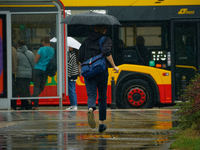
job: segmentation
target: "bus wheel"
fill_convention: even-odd
[[[121,106],[121,107],[128,108],[152,108],[154,104],[153,99],[153,94],[151,89],[148,83],[145,81],[141,79],[134,79],[127,81],[122,87],[122,89],[120,99],[122,105]]]

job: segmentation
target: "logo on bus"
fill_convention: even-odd
[[[196,12],[194,11],[189,11],[188,8],[184,8],[180,9],[181,10],[177,13],[180,14],[194,14]]]

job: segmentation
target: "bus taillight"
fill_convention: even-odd
[[[165,73],[165,72],[161,75],[165,76],[169,76],[169,73]]]

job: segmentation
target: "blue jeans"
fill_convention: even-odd
[[[69,99],[72,107],[73,106],[77,106],[77,101],[76,88],[75,87],[76,81],[71,81],[69,77],[68,79],[68,89]]]
[[[108,71],[106,68],[106,70],[94,77],[87,80],[88,79],[84,79],[86,87],[88,98],[87,105],[88,103],[88,109],[91,108],[93,108],[93,110],[96,110],[96,106],[97,90],[98,88],[98,98],[99,116],[99,120],[103,121],[106,120],[107,101],[107,91],[108,75]]]

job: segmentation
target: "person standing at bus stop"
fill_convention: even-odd
[[[78,68],[79,64],[78,59],[78,50],[74,48],[70,47],[69,46],[68,59],[68,88],[69,98],[71,106],[65,110],[75,110],[79,109],[77,107],[77,103],[76,86],[76,81],[79,73]]]
[[[35,64],[34,61],[34,57],[35,57],[33,53],[29,50],[28,49],[23,40],[19,40],[17,44],[18,44],[17,53],[17,66],[16,79],[16,83],[19,97],[29,97],[31,96],[30,89],[30,84],[32,76],[32,68],[33,68]],[[21,110],[25,110],[31,109],[31,101],[26,99],[27,100],[21,100],[21,107],[18,109]]]
[[[88,119],[88,123],[91,128],[95,128],[96,127],[96,123],[94,119],[94,116],[93,111],[96,110],[96,106],[97,90],[98,88],[98,93],[99,99],[98,97],[99,115],[99,132],[101,132],[105,131],[107,127],[104,123],[104,120],[106,120],[107,100],[107,93],[108,73],[108,69],[107,67],[104,71],[92,78],[88,79],[84,79],[86,87],[88,98],[87,102],[88,106],[88,113],[87,111]],[[96,25],[95,28],[95,32],[91,33],[87,39],[83,42],[79,50],[79,62],[83,63],[84,62],[90,58],[97,55],[101,53],[101,49],[100,46],[99,41],[101,37],[105,36],[106,30],[107,30],[106,26],[102,25]],[[117,68],[113,60],[111,53],[112,40],[110,38],[106,37],[106,38],[102,44],[102,53],[104,57],[106,57],[109,62],[112,66],[116,72],[120,72],[118,66]]]
[[[13,45],[12,47],[12,97],[17,97],[18,95],[17,89],[16,86],[16,79],[15,75],[16,77],[17,65],[17,51]],[[17,105],[16,104],[17,100],[11,100],[11,106],[13,110],[16,110]]]
[[[47,77],[46,72],[45,74],[46,68],[51,59],[53,58],[54,54],[54,50],[50,45],[50,39],[47,37],[45,37],[41,39],[41,41],[43,45],[38,51],[38,52],[35,57],[34,62],[36,63],[34,69],[33,77],[34,89],[34,94],[33,92],[32,97],[38,97],[44,89],[46,83]],[[39,100],[38,99],[34,99],[34,110],[38,110],[38,104]]]

